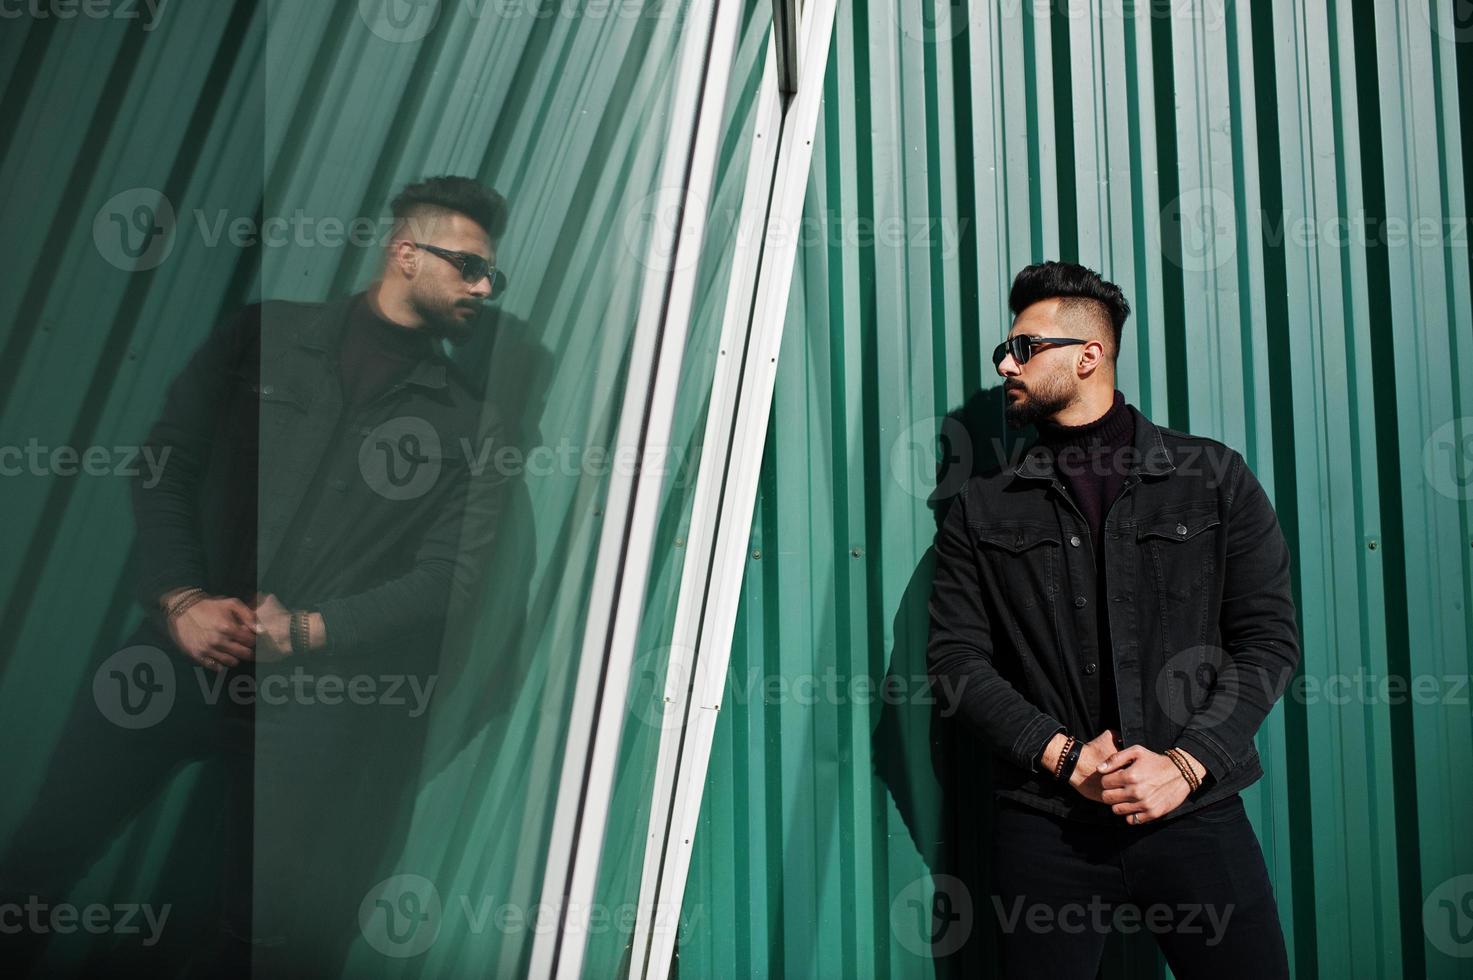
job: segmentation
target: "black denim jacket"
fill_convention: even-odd
[[[1179,745],[1209,769],[1210,779],[1170,815],[1181,815],[1235,793],[1263,775],[1253,736],[1298,667],[1300,644],[1291,590],[1289,550],[1267,496],[1239,453],[1214,440],[1160,428],[1131,407],[1135,429],[1125,483],[1104,517],[1104,593],[1099,589],[1089,526],[1069,496],[1049,448],[1035,443],[1018,463],[969,479],[939,528],[930,606],[929,670],[949,702],[1002,758],[995,772],[996,793],[1046,811],[1083,819],[1118,820],[1108,809],[1037,769],[1037,759],[1052,735],[1062,730],[1085,740],[1095,737],[1087,705],[1099,702],[1099,658],[1112,655],[1122,741],[1159,751]],[[1094,603],[1106,594],[1112,651],[1099,650]]]
[[[134,508],[138,529],[136,589],[156,638],[165,636],[156,599],[176,587],[195,586],[251,602],[257,589],[275,593],[288,608],[317,609],[325,622],[329,655],[381,659],[399,664],[435,655],[448,619],[466,607],[495,537],[506,480],[493,463],[505,431],[499,419],[437,355],[417,363],[405,378],[352,415],[344,410],[336,356],[352,297],[327,304],[272,302],[249,307],[214,331],[171,386],[163,411],[146,439],[155,454],[167,451],[162,480],[134,485]]]

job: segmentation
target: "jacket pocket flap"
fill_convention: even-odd
[[[1200,509],[1194,511],[1155,516],[1142,520],[1138,525],[1138,541],[1153,537],[1177,541],[1186,541],[1211,528],[1220,525],[1221,521],[1219,514],[1215,509]]]
[[[974,532],[979,543],[990,546],[998,547],[1013,553],[1018,553],[1040,545],[1059,545],[1059,536],[1057,530],[1040,525],[974,525]]]

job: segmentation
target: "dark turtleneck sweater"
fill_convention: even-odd
[[[1102,551],[1104,516],[1120,491],[1126,474],[1122,450],[1134,443],[1134,420],[1121,391],[1115,390],[1111,407],[1096,420],[1079,425],[1060,425],[1045,421],[1038,422],[1040,441],[1055,452],[1055,468],[1093,532],[1097,564]]]
[[[408,328],[383,318],[376,310],[368,295],[364,293],[350,306],[339,352],[339,363],[345,413],[350,417],[404,376],[415,363],[431,355],[431,343],[426,330]]]
[[[1071,426],[1038,422],[1040,441],[1055,452],[1055,467],[1070,496],[1091,528],[1096,576],[1095,608],[1099,649],[1099,703],[1091,707],[1102,728],[1120,729],[1109,622],[1107,586],[1102,558],[1104,517],[1119,494],[1126,475],[1124,448],[1134,444],[1134,417],[1121,392],[1116,389],[1111,407],[1100,418],[1088,423]]]

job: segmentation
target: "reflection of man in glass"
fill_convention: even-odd
[[[270,661],[292,653],[293,612],[298,630],[298,653],[348,648],[440,618],[456,583],[455,540],[433,534],[454,529],[459,515],[431,504],[455,486],[465,467],[488,457],[462,450],[478,440],[455,429],[479,421],[466,407],[473,401],[433,349],[440,338],[459,339],[504,276],[495,268],[494,239],[505,225],[505,203],[466,178],[439,178],[409,187],[394,201],[395,224],[381,281],[347,303],[342,315],[296,304],[262,308],[261,374],[245,401],[248,411],[258,400],[262,447],[301,457],[302,466],[283,473],[281,459],[262,455],[259,556],[275,558],[263,583],[324,599],[314,608],[289,610],[275,593],[262,597],[253,613],[260,635],[256,657]],[[227,669],[248,658],[253,616],[245,601],[201,589],[189,564],[190,547],[150,549],[149,531],[159,531],[169,543],[183,531],[176,524],[179,483],[139,495],[146,600],[156,597],[174,643],[189,657],[209,669]],[[201,389],[206,372],[196,372],[171,394],[172,408],[155,431],[167,439],[181,422],[186,430],[200,415],[189,402],[218,393]],[[329,450],[315,479],[307,479],[312,465],[319,447]],[[375,587],[331,596],[359,578]],[[408,516],[431,540],[404,534]],[[412,561],[409,551],[426,547],[442,549]],[[385,578],[386,562],[401,575]],[[288,504],[301,500],[294,516]]]
[[[200,807],[225,824],[185,822],[173,846],[223,868],[225,936],[219,950],[171,947],[201,973],[242,972],[263,964],[332,971],[357,926],[358,907],[405,828],[443,639],[466,614],[496,529],[504,482],[491,464],[504,432],[498,419],[447,364],[442,341],[464,339],[486,300],[497,298],[506,278],[495,269],[496,245],[507,221],[505,200],[469,178],[440,177],[409,186],[393,201],[394,222],[381,276],[366,292],[327,304],[269,302],[250,308],[212,333],[171,387],[147,445],[170,461],[156,485],[135,484],[140,594],[148,614],[127,646],[162,653],[149,669],[173,669],[175,700],[161,719],[142,728],[120,723],[98,696],[79,699],[33,809],[0,862],[0,898],[39,896],[58,903],[123,827],[191,760],[224,763],[226,797]],[[221,830],[225,847],[184,839]],[[31,936],[22,956],[33,959],[45,937]],[[151,954],[168,959],[168,942]]]

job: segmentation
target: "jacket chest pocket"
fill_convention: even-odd
[[[1052,602],[1059,589],[1060,536],[1057,528],[1039,524],[991,524],[972,526],[980,554],[1004,599],[1016,608],[1024,608]]]
[[[279,434],[300,424],[305,414],[305,405],[276,378],[262,375],[259,371],[241,369],[228,376],[228,393],[225,424],[227,432],[238,441],[252,445],[275,441]]]
[[[1221,519],[1214,503],[1190,509],[1152,515],[1137,524],[1137,540],[1144,560],[1151,570],[1159,592],[1163,597],[1184,600],[1212,578],[1217,557],[1221,525]]]

